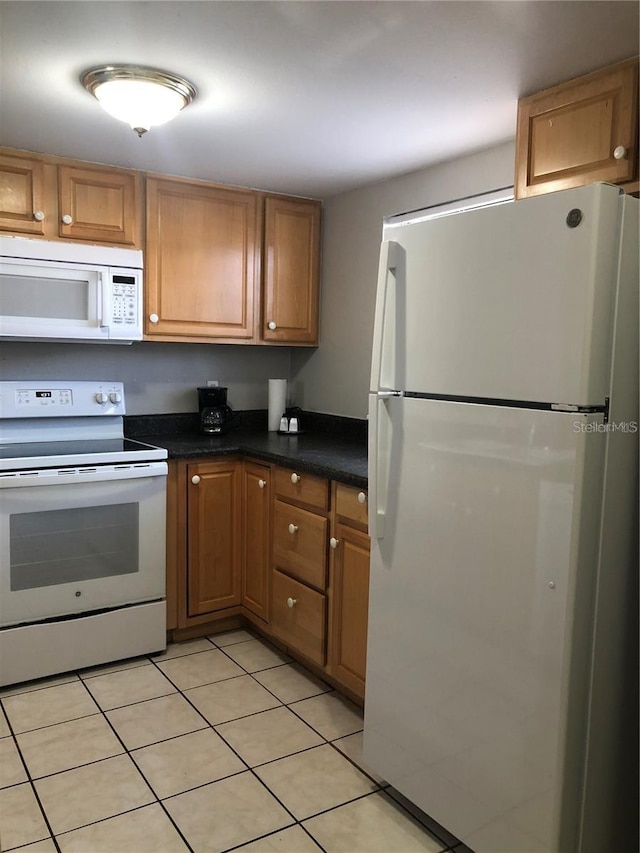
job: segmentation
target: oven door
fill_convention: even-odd
[[[0,477],[0,628],[160,599],[165,596],[166,461],[2,473]]]

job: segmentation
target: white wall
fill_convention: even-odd
[[[320,346],[317,350],[292,352],[292,389],[296,404],[307,410],[360,418],[366,417],[378,257],[384,217],[511,185],[514,171],[514,142],[508,142],[469,156],[339,195],[325,202],[323,218],[323,269],[322,273]]]

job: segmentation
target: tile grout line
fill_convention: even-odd
[[[237,758],[246,769],[221,777],[220,778],[171,795],[164,800],[171,799],[194,790],[229,779],[236,775],[240,775],[248,770],[252,775],[260,784],[269,793],[291,818],[294,823],[270,833],[264,835],[247,841],[228,849],[229,851],[240,849],[245,846],[254,842],[270,836],[285,829],[290,828],[294,825],[299,826],[312,841],[322,850],[325,850],[302,823],[318,816],[326,814],[350,803],[360,800],[377,793],[384,793],[385,789],[351,758],[345,753],[338,749],[333,742],[315,728],[295,711],[291,706],[319,696],[332,694],[337,692],[332,686],[318,678],[321,683],[326,685],[328,689],[301,699],[295,699],[290,703],[285,702],[255,677],[258,673],[297,663],[295,660],[285,661],[270,667],[250,672],[241,664],[225,651],[226,646],[217,646],[214,641],[207,636],[205,639],[211,644],[213,650],[218,650],[223,652],[228,659],[243,670],[243,674],[200,685],[196,685],[192,688],[188,688],[182,689],[162,670],[158,664],[166,661],[175,660],[208,651],[210,649],[201,649],[197,651],[190,652],[184,655],[178,655],[158,661],[150,656],[145,656],[145,662],[133,667],[126,667],[105,673],[95,673],[87,678],[83,678],[79,675],[79,671],[74,673],[76,677],[70,679],[60,685],[48,685],[32,690],[24,691],[24,693],[28,693],[54,686],[64,686],[64,684],[80,682],[83,683],[89,695],[96,705],[98,710],[95,714],[91,714],[71,720],[62,722],[75,722],[75,720],[85,719],[92,716],[102,715],[123,749],[125,753],[118,753],[128,755],[134,765],[136,770],[150,790],[155,800],[161,807],[178,833],[180,837],[184,842],[189,850],[193,852],[193,849],[165,807],[162,799],[158,796],[131,754],[148,746],[152,746],[204,730],[208,728],[214,731]],[[192,702],[186,694],[185,691],[220,683],[242,677],[246,675],[251,677],[253,681],[268,693],[279,703],[277,707],[285,708],[291,711],[298,719],[321,739],[324,743],[301,749],[292,753],[272,759],[256,766],[255,768],[250,766],[216,728],[216,725],[223,725],[230,722],[234,722],[264,713],[269,710],[275,710],[278,708],[267,709],[249,714],[222,723],[214,724],[210,723],[203,714]],[[129,750],[107,716],[107,712],[101,708],[85,682],[102,675],[108,675],[136,669],[149,663],[153,664],[159,671],[175,689],[176,693],[165,694],[160,696],[142,700],[139,702],[133,702],[107,710],[112,711],[138,704],[142,704],[156,699],[165,698],[172,695],[179,695],[183,697],[188,704],[201,718],[204,721],[205,725],[202,729],[198,729],[148,744]],[[329,745],[343,758],[347,760],[355,769],[366,777],[369,781],[375,785],[375,789],[357,797],[301,819],[297,819],[279,798],[257,774],[256,769],[311,750],[324,745]],[[35,789],[35,785],[18,744],[16,736],[10,723],[7,717],[7,720],[14,743],[19,753],[21,761],[24,767],[40,808],[57,850],[60,849],[44,809]],[[422,828],[424,829],[440,843],[444,843],[441,839],[434,835],[432,831],[414,816],[400,803],[391,797],[395,804],[408,816],[419,823]],[[89,826],[95,823],[100,823],[117,816],[121,814],[127,814],[145,807],[151,804],[145,804],[132,809],[128,809],[115,815],[85,824],[84,826]],[[252,637],[237,643],[231,643],[227,644],[229,648],[247,643],[258,639],[263,645],[270,649],[271,645],[264,638],[256,637]],[[108,757],[76,766],[81,767],[107,760],[116,756],[106,756]],[[363,729],[359,729],[354,732],[350,732],[333,739],[333,741],[359,733]],[[441,853],[446,853],[454,850],[455,845],[452,847],[443,847]],[[47,728],[60,723],[54,723],[37,728]],[[68,830],[59,835],[66,834],[75,830]],[[278,648],[274,647],[275,652],[279,652]],[[305,670],[304,666],[298,663],[301,668]],[[46,778],[55,774],[47,774]],[[38,729],[28,730],[31,731],[37,731]],[[20,693],[11,695],[22,695]],[[82,827],[77,827],[74,829],[79,829]],[[1,698],[10,698],[10,697],[0,697]],[[57,771],[60,773],[66,771]]]
[[[163,805],[161,801],[131,755],[124,742],[106,715],[106,713],[99,705],[96,699],[82,679],[80,679],[88,694],[100,709],[102,716],[127,755],[135,769],[149,789],[150,792],[162,809],[180,837],[186,845],[190,853],[194,853],[193,849]],[[151,804],[149,803],[138,807],[101,819],[103,821],[127,813],[132,812]],[[101,821],[94,821],[84,825],[89,826]],[[76,827],[77,830],[82,827]],[[103,761],[108,759],[102,759]]]
[[[235,749],[226,739],[223,734],[218,731],[215,726],[207,721],[207,722],[215,732],[233,752],[238,758],[247,768],[252,775],[291,817],[294,822],[292,825],[298,825],[323,851],[324,849],[311,834],[302,824],[302,820],[306,820],[316,815],[312,815],[299,820],[281,800],[275,792],[271,790],[264,780],[261,779],[255,771],[255,768],[249,765]],[[227,655],[228,658],[242,668],[246,674],[250,676],[256,683],[272,695],[280,703],[280,707],[289,708],[286,704],[266,687],[259,682],[254,676],[254,673],[248,671],[242,665],[236,661],[229,655]],[[320,745],[315,745],[274,759],[255,766],[258,767],[264,766],[286,758],[306,752],[319,747]],[[322,739],[324,743],[322,745],[331,745],[324,735],[317,731],[304,720],[296,714],[295,716],[311,729],[311,730]],[[252,716],[256,716],[261,713],[266,713],[266,711],[261,711],[242,717],[236,719],[238,720],[245,719]],[[240,847],[245,846],[253,841],[261,839],[252,839],[239,846]],[[271,668],[277,668],[277,666],[264,668],[265,670],[256,670],[256,672],[262,672]],[[332,689],[316,695],[325,695],[325,692],[330,693],[336,691]],[[289,661],[279,665],[288,665],[294,661]],[[185,700],[192,704],[187,696],[183,695]],[[229,848],[227,850],[232,850],[237,849],[238,846]],[[206,787],[207,784],[213,784],[211,783],[205,783],[204,785],[196,787]],[[332,808],[337,808],[341,805],[346,805],[343,803]],[[224,647],[217,647],[224,652]],[[221,723],[217,725],[223,725],[226,723]],[[239,644],[229,644],[232,645],[241,645]],[[261,838],[268,837],[266,836],[261,836]],[[358,797],[354,799],[359,799],[362,797]],[[277,710],[275,709],[266,709],[269,710]],[[284,827],[283,829],[290,828],[288,827]],[[277,830],[274,832],[281,831],[283,830]],[[220,682],[212,682],[216,684]],[[315,697],[307,697],[311,699]],[[231,723],[235,721],[227,721]],[[238,774],[230,774],[234,776]],[[232,777],[224,777],[228,779]],[[303,700],[295,700],[298,701],[305,701]],[[173,796],[180,796],[177,794]],[[332,810],[331,808],[326,811]],[[190,790],[196,790],[196,788]]]
[[[34,781],[14,732],[14,728],[1,700],[0,705],[4,714],[7,724],[10,730],[12,739],[27,776],[27,781],[33,794],[51,838],[56,849],[57,853],[61,853],[59,844],[57,842],[51,825],[36,788]],[[41,840],[47,839],[39,839],[27,843],[36,843]],[[25,784],[24,782],[17,784]]]

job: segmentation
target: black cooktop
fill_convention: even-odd
[[[58,465],[72,465],[101,464],[163,459],[167,458],[167,450],[126,438],[112,438],[110,439],[87,439],[68,441],[36,442],[18,443],[0,445],[0,470],[8,470],[18,467],[52,467]]]

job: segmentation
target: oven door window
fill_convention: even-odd
[[[128,574],[139,571],[139,508],[137,502],[102,506],[93,506],[13,514],[10,518],[9,530],[10,540],[10,591],[50,587],[55,585]]]

